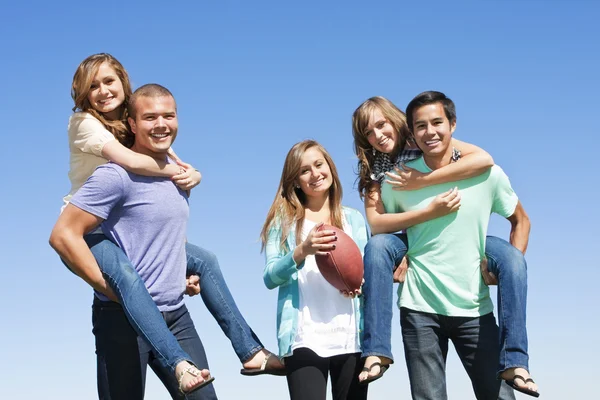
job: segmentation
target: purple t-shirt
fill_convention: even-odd
[[[183,305],[183,292],[185,288],[186,261],[185,246],[187,223],[189,212],[187,195],[176,186],[169,178],[147,177],[131,173],[114,163],[109,163],[98,167],[86,182],[76,193],[70,201],[73,205],[105,220],[101,225],[102,231],[121,247],[139,274],[160,311],[174,311]],[[107,300],[105,296],[96,293],[99,298]]]

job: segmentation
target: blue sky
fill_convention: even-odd
[[[364,210],[356,192],[350,121],[353,110],[369,96],[385,95],[403,109],[413,96],[425,90],[442,90],[456,102],[458,118],[456,137],[487,149],[509,177],[531,219],[528,322],[532,371],[544,399],[587,398],[592,393],[600,351],[597,345],[598,261],[593,249],[597,244],[597,168],[593,163],[600,145],[598,120],[600,8],[594,1],[506,1],[407,2],[387,1],[284,2],[244,1],[200,2],[35,2],[12,2],[3,6],[0,74],[4,88],[0,103],[8,147],[5,159],[0,242],[3,256],[0,284],[4,320],[0,335],[0,398],[86,399],[95,397],[95,360],[91,321],[92,290],[65,269],[46,241],[68,189],[68,153],[66,127],[72,104],[69,93],[73,73],[81,60],[95,52],[112,52],[128,70],[135,87],[154,81],[171,88],[179,104],[180,132],[174,147],[180,157],[202,171],[204,179],[192,193],[188,240],[215,252],[240,309],[267,347],[275,351],[276,292],[267,290],[262,283],[263,260],[258,235],[276,190],[285,154],[295,142],[308,138],[318,139],[333,155],[345,190],[344,204]],[[275,400],[288,397],[285,379],[272,377],[249,378],[239,375],[240,365],[226,339],[197,296],[187,302],[207,350],[219,398]],[[372,399],[410,397],[397,312],[392,336],[396,363],[370,390]],[[449,398],[473,399],[468,379],[452,349],[447,366]],[[167,393],[149,372],[146,399],[164,399]],[[489,233],[508,238],[509,223],[493,216]]]

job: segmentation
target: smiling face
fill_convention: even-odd
[[[135,136],[135,143],[132,149],[136,151],[156,158],[163,159],[177,136],[178,126],[176,103],[172,96],[139,96],[135,102],[135,119],[129,118],[131,129]]]
[[[395,150],[398,143],[398,133],[390,123],[384,116],[380,109],[375,108],[372,113],[368,124],[365,130],[365,134],[370,145],[378,151],[389,154]]]
[[[116,119],[118,118],[125,99],[125,95],[123,85],[117,74],[108,62],[103,62],[99,67],[97,72],[93,78],[90,87],[87,98],[92,108],[102,114],[108,119]]]
[[[307,197],[318,197],[327,195],[330,188],[333,182],[332,173],[330,167],[321,151],[315,147],[311,147],[304,152],[301,158],[301,167],[297,182],[301,189]]]
[[[418,147],[423,151],[425,158],[440,160],[450,156],[452,152],[450,144],[452,139],[452,135],[456,127],[456,121],[450,122],[447,117],[442,104],[438,102],[430,104],[424,105],[414,110],[413,115],[413,132],[415,141]]]

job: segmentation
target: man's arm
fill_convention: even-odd
[[[519,200],[513,214],[507,218],[511,222],[510,242],[514,247],[518,249],[524,254],[525,254],[528,244],[531,225],[529,218],[524,209],[520,201]]]
[[[104,220],[79,208],[69,203],[59,218],[52,231],[49,241],[49,243],[71,269],[75,273],[95,289],[104,294],[113,301],[118,301],[112,289],[108,286],[96,261],[88,246],[83,238],[84,234],[95,228]]]

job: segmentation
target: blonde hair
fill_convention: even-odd
[[[80,63],[74,75],[72,84],[71,93],[74,103],[73,112],[86,112],[98,119],[104,126],[109,131],[126,147],[131,147],[133,143],[127,123],[127,104],[132,93],[130,81],[127,72],[119,61],[111,55],[106,53],[98,53],[88,57]],[[123,104],[119,106],[121,109],[121,114],[117,120],[109,120],[91,106],[88,97],[94,77],[103,63],[107,63],[113,69],[120,80],[123,87],[125,98]]]
[[[386,119],[398,134],[398,142],[396,148],[393,152],[394,155],[402,151],[411,135],[407,122],[406,115],[389,100],[380,96],[370,98],[361,104],[354,112],[352,118],[352,129],[354,141],[354,150],[358,160],[358,189],[361,200],[372,191],[373,183],[377,183],[371,177],[374,159],[373,148],[368,141],[365,131],[375,110],[379,110]]]
[[[329,153],[317,142],[313,140],[305,140],[294,145],[289,151],[286,157],[278,189],[273,203],[268,213],[261,232],[262,249],[263,251],[268,240],[269,231],[276,222],[280,224],[282,233],[280,240],[281,247],[289,252],[287,241],[291,228],[295,224],[296,245],[301,244],[301,236],[305,214],[306,196],[302,190],[296,186],[301,170],[302,157],[307,150],[314,147],[321,152],[331,171],[332,184],[329,190],[330,224],[342,229],[343,212],[341,202],[343,193],[337,170]]]

